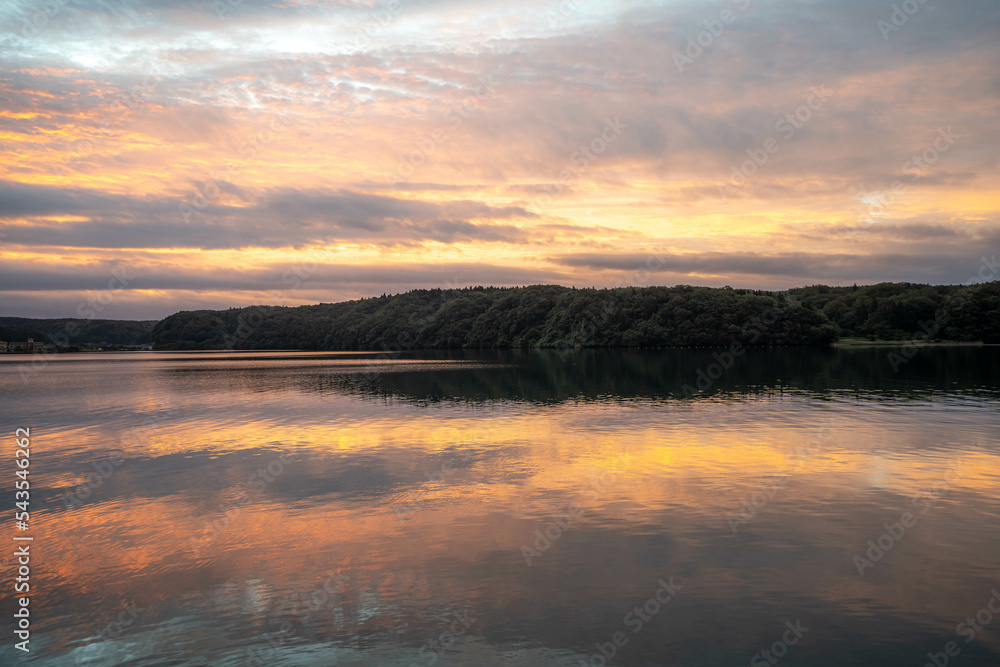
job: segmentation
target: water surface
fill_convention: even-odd
[[[788,665],[922,665],[953,640],[962,651],[952,665],[1000,665],[1000,617],[962,634],[959,624],[986,608],[1000,581],[999,348],[925,348],[895,371],[884,348],[754,350],[731,360],[712,350],[413,353],[392,356],[357,353],[137,353],[64,355],[22,374],[26,357],[0,356],[0,413],[5,429],[32,428],[33,631],[30,657],[15,650],[5,630],[0,663],[43,665],[562,665],[715,666],[771,664],[761,652]],[[2,555],[4,610],[12,610],[13,559]],[[11,474],[0,495],[13,506]],[[10,515],[3,516],[4,535],[15,533]]]

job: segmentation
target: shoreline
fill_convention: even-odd
[[[994,346],[980,341],[973,342],[953,341],[908,341],[904,340],[898,341],[858,341],[851,340],[847,341],[840,341],[829,344],[833,347],[904,347],[908,346],[925,347],[977,347]]]
[[[62,355],[91,354],[156,353],[272,353],[278,352],[293,353],[342,353],[375,354],[385,352],[378,350],[342,350],[326,349],[318,350],[289,348],[277,349],[214,349],[210,348],[190,349],[168,349],[120,350],[45,350],[34,353],[48,355],[57,354]],[[839,348],[888,347],[998,347],[1000,344],[985,343],[981,341],[968,342],[962,341],[870,341],[849,340],[823,344],[809,345],[743,346],[748,350],[752,349]],[[409,350],[407,352],[445,352],[493,350],[497,351],[512,350],[525,350],[538,351],[542,350],[563,351],[596,350],[656,350],[679,349],[698,350],[729,349],[726,345],[708,346],[665,346],[661,347],[645,346],[583,347],[549,347],[457,348],[424,348]],[[0,353],[0,357],[34,356],[33,353],[21,352]]]

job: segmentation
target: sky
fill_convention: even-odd
[[[0,316],[158,319],[181,310],[332,302],[420,288],[544,284],[604,287],[687,284],[765,289],[894,281],[967,284],[1000,249],[1000,7],[996,0],[803,0],[651,1],[263,0],[3,0],[0,17]]]

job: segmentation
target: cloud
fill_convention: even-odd
[[[362,240],[388,245],[428,241],[451,243],[462,241],[523,242],[529,238],[523,229],[498,221],[535,219],[538,215],[518,206],[495,207],[479,202],[466,200],[436,203],[344,191],[322,191],[282,188],[265,191],[252,200],[229,204],[207,204],[197,210],[198,200],[139,198],[77,188],[64,188],[4,182],[0,183],[0,219],[36,218],[29,224],[9,223],[5,228],[10,244],[99,248],[200,248],[283,247]],[[79,216],[87,219],[81,222],[49,222],[44,219],[57,216]],[[185,221],[181,206],[185,206],[191,222]]]
[[[964,283],[974,278],[981,264],[980,253],[987,251],[979,247],[966,254],[929,253],[922,255],[903,253],[877,253],[862,255],[794,252],[788,253],[721,253],[717,252],[677,254],[657,253],[644,255],[616,253],[585,253],[552,257],[552,261],[558,266],[630,273],[645,271],[661,275],[696,277],[740,281],[741,286],[765,279],[769,284],[782,284],[786,287],[818,282],[837,285],[864,282],[927,282],[949,284]]]
[[[83,276],[132,258],[149,266],[163,288],[198,302],[270,282],[269,267],[294,263],[295,252],[335,242],[371,281],[364,288],[381,294],[383,287],[409,284],[393,272],[403,264],[504,266],[522,277],[578,284],[612,284],[652,247],[671,256],[662,281],[743,282],[747,287],[851,279],[962,280],[963,261],[991,251],[1000,224],[1000,6],[992,0],[923,3],[898,31],[883,35],[878,20],[891,19],[892,6],[863,0],[755,0],[709,40],[683,72],[674,62],[722,11],[743,3],[405,0],[395,9],[378,2],[238,2],[220,16],[212,2],[73,0],[24,30],[23,20],[46,10],[26,0],[0,6],[0,21],[13,29],[0,37],[0,222],[7,237],[0,246],[5,268],[26,260],[37,289],[69,290],[66,276],[41,270],[76,261]],[[174,268],[227,262],[259,275],[179,277]],[[806,105],[815,86],[832,93],[791,135],[778,124]],[[940,130],[950,126],[959,137],[924,170],[906,167],[931,148]],[[878,210],[879,225],[858,226],[872,198],[902,180],[906,191]],[[778,145],[744,182],[723,193],[732,176],[772,138]],[[607,120],[618,118],[625,128],[613,142],[601,143]],[[150,294],[148,298],[175,305],[175,295]]]

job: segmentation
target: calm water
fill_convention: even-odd
[[[14,428],[32,428],[32,654],[14,651],[9,619],[0,640],[0,663],[43,665],[332,665],[637,666],[824,665],[922,666],[954,640],[953,666],[1000,665],[1000,617],[987,609],[1000,585],[1000,348],[925,348],[895,373],[884,349],[754,350],[723,372],[708,351],[405,354],[389,361],[366,354],[114,354],[65,356],[23,379],[17,370],[25,357],[0,356],[0,414],[12,463]],[[4,548],[2,611],[10,619],[15,564]],[[13,508],[13,470],[3,474],[3,506]],[[13,510],[4,509],[2,527],[9,544]]]

